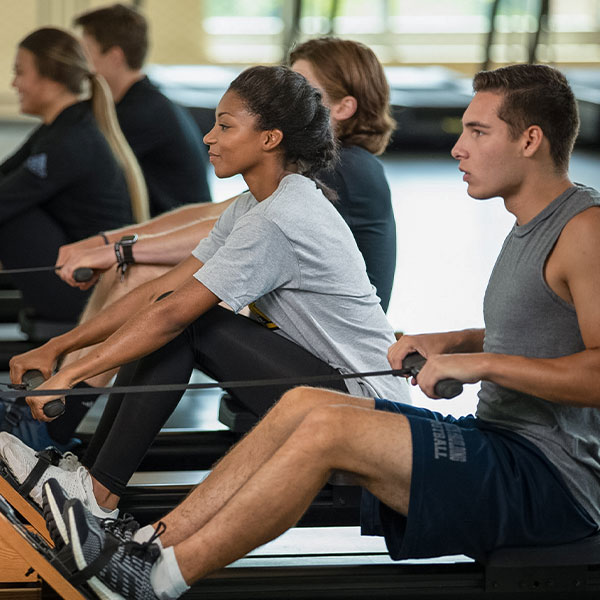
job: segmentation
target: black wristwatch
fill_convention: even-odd
[[[137,242],[138,238],[137,234],[123,236],[119,241],[115,243],[114,247],[117,263],[117,269],[121,271],[121,280],[123,280],[127,266],[135,262],[132,249],[133,245]]]

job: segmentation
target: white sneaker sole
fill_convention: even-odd
[[[54,496],[51,492],[50,487],[45,484],[46,498],[51,515],[52,521],[62,539],[65,546],[69,544],[69,540],[67,527],[62,514],[55,500]],[[44,511],[44,516],[48,522],[48,518]]]

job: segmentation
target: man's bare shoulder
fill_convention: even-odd
[[[593,206],[584,210],[572,218],[565,226],[560,236],[559,241],[562,250],[569,253],[583,254],[587,252],[600,250],[600,206]],[[600,258],[597,253],[595,256],[590,256],[590,258],[596,261]]]

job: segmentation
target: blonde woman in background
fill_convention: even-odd
[[[13,87],[17,90],[21,112],[41,118],[42,123],[16,152],[0,165],[0,261],[5,269],[53,265],[60,246],[136,221],[143,221],[149,217],[146,187],[139,166],[118,125],[110,91],[102,78],[92,72],[79,41],[68,32],[54,28],[40,28],[20,41],[15,58]],[[31,309],[37,318],[59,322],[75,322],[84,306],[88,295],[69,286],[51,272],[12,275],[13,282],[22,292],[25,306]],[[89,100],[81,100],[88,88]],[[19,427],[28,425],[19,421]]]
[[[21,112],[41,118],[42,123],[17,152],[0,165],[0,260],[5,268],[52,265],[60,246],[118,226],[148,218],[147,193],[139,167],[118,126],[110,93],[104,81],[92,72],[79,41],[68,32],[54,28],[41,28],[32,33],[19,43],[15,59],[13,87],[17,90]],[[23,293],[26,305],[34,307],[37,316],[60,321],[75,321],[85,301],[85,296],[63,283],[52,273],[14,277],[14,282]],[[86,87],[90,88],[90,100],[81,101]]]

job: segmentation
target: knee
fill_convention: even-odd
[[[348,413],[354,412],[352,408],[340,405],[322,405],[313,407],[304,417],[297,430],[299,437],[303,437],[312,448],[318,453],[332,454],[343,445],[352,426],[349,422]]]
[[[287,414],[305,414],[315,407],[325,403],[324,395],[322,390],[305,386],[299,386],[288,391],[283,395],[274,407],[279,412]]]

